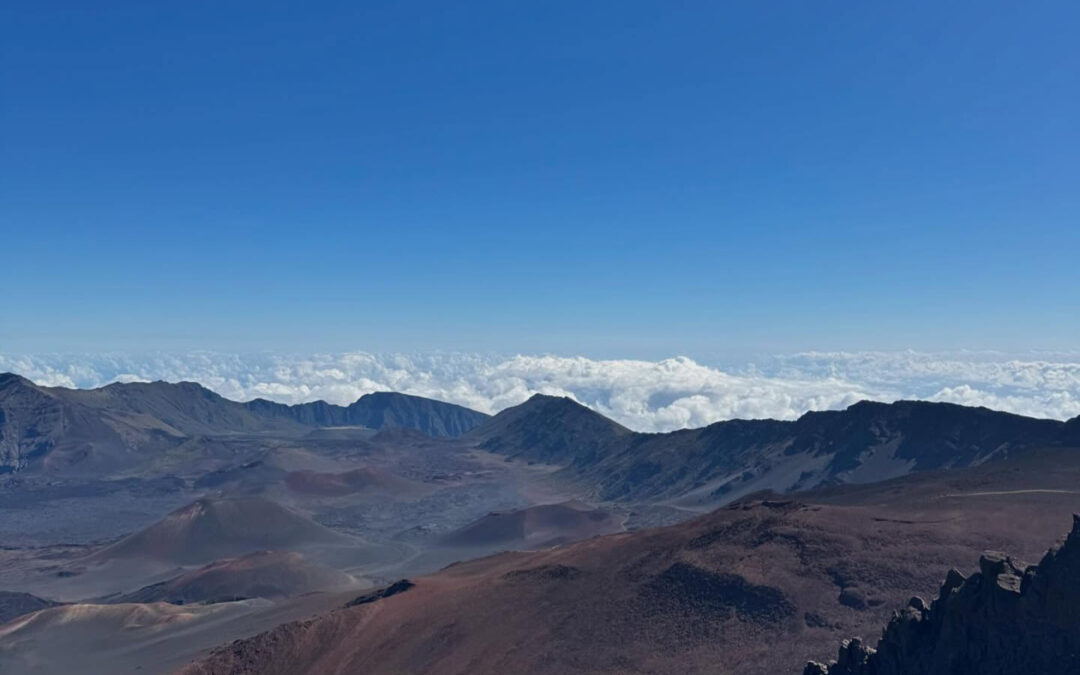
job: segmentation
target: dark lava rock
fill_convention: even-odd
[[[567,580],[576,578],[582,575],[581,570],[575,567],[559,564],[552,564],[519,570],[510,571],[503,575],[503,579],[512,580]]]
[[[865,595],[859,588],[844,588],[838,596],[838,603],[857,610],[866,610],[869,606]]]
[[[807,627],[814,628],[839,628],[840,624],[835,624],[819,614],[812,612],[806,612],[804,615],[804,622]]]
[[[987,553],[980,559],[980,571],[967,578],[955,570],[949,572],[936,600],[928,607],[920,598],[913,598],[905,608],[895,613],[875,648],[869,647],[856,638],[842,642],[836,662],[829,665],[808,663],[803,675],[1002,675],[1020,673],[1047,675],[1074,675],[1080,672],[1080,516],[1074,516],[1073,529],[1062,546],[1049,552],[1038,565],[1028,566],[1000,553]]]
[[[357,597],[352,600],[345,605],[346,608],[374,602],[406,591],[414,587],[414,583],[407,579],[401,579],[388,586]]]
[[[762,622],[774,622],[790,616],[795,612],[794,606],[780,589],[751,583],[743,577],[738,575],[711,571],[681,562],[676,562],[649,583],[648,589],[658,602],[672,603],[700,614],[724,618],[736,612],[741,619]]]

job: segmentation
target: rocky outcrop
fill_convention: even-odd
[[[837,661],[829,665],[812,662],[804,669],[804,675],[999,675],[1034,672],[1043,675],[1074,675],[1080,672],[1080,516],[1074,516],[1073,528],[1063,545],[1048,552],[1039,564],[1030,566],[998,553],[986,553],[980,560],[980,571],[966,578],[956,570],[950,571],[936,600],[928,607],[920,598],[913,598],[904,609],[896,613],[874,649],[856,638],[842,642]]]
[[[731,617],[737,617],[742,621],[766,624],[779,622],[795,613],[795,606],[781,589],[770,586],[753,584],[741,575],[713,571],[682,562],[675,562],[643,588],[643,595],[649,605],[671,612],[684,612],[701,620],[720,620]]]
[[[413,582],[407,579],[401,579],[387,586],[365,594],[358,596],[344,605],[345,608],[354,607],[359,605],[368,604],[409,590],[415,586]]]

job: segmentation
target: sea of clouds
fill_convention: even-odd
[[[520,355],[502,356],[449,353],[412,355],[357,352],[313,355],[196,353],[141,355],[0,355],[0,372],[12,371],[46,386],[93,387],[117,381],[195,381],[235,401],[262,397],[288,404],[322,399],[344,405],[369,392],[391,390],[453,402],[489,413],[520,403],[535,393],[568,396],[632,428],[645,432],[700,426],[729,418],[764,418],[793,419],[810,410],[839,409],[863,399],[879,400],[918,399],[976,405],[1038,417],[1065,419],[1080,415],[1080,354],[921,353],[906,352],[812,352],[764,357],[752,363],[705,365],[683,356],[661,360],[599,360],[580,357]]]

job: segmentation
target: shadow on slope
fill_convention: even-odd
[[[622,531],[622,519],[607,510],[592,508],[580,502],[570,501],[564,503],[541,505],[509,511],[491,513],[443,537],[439,542],[445,546],[468,547],[541,548],[606,534]]]
[[[173,604],[210,603],[226,602],[254,598],[280,599],[317,591],[335,590],[355,585],[357,581],[349,575],[311,561],[298,552],[262,551],[235,558],[218,561],[166,581],[151,585],[129,594],[108,599],[109,604],[166,602]]]

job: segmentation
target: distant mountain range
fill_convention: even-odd
[[[167,448],[194,437],[245,434],[299,436],[321,427],[360,426],[375,430],[397,428],[414,430],[436,437],[459,436],[489,419],[485,414],[448,403],[396,393],[367,394],[349,406],[337,406],[320,401],[290,406],[259,399],[245,403],[231,401],[193,382],[117,383],[89,390],[39,386],[20,376],[0,373],[0,473],[34,469],[61,471],[73,465],[86,464],[102,469],[120,469],[132,463],[139,454]]]
[[[293,405],[286,405],[259,398],[243,404],[247,409],[263,418],[289,420],[305,426],[320,427],[362,426],[372,429],[409,429],[434,437],[453,437],[460,436],[480,425],[490,417],[486,414],[464,407],[426,398],[392,392],[377,392],[363,396],[349,406],[339,406],[322,401]]]
[[[347,407],[317,402],[289,406],[259,399],[245,403],[233,402],[199,385],[190,382],[112,384],[92,391],[42,387],[14,374],[0,375],[0,473],[31,470],[58,472],[81,466],[117,471],[133,468],[139,459],[190,441],[230,437],[305,438],[320,430],[349,427],[399,431],[398,445],[435,441],[485,450],[516,460],[558,466],[558,475],[601,501],[669,501],[678,506],[696,508],[723,503],[757,491],[791,492],[833,483],[871,483],[925,470],[973,466],[1035,448],[1080,445],[1080,418],[1061,422],[951,404],[910,401],[890,403],[860,402],[842,411],[810,412],[793,421],[731,419],[702,428],[663,433],[637,433],[567,398],[537,395],[492,417],[457,405],[395,393],[370,393]]]
[[[225,644],[186,673],[540,673],[793,673],[809,660],[828,656],[842,637],[875,631],[914,593],[932,593],[948,566],[970,565],[987,546],[1038,556],[1069,514],[1080,509],[1080,418],[1065,422],[1028,418],[981,408],[926,402],[858,403],[845,410],[808,413],[795,421],[735,420],[663,434],[637,433],[565,397],[537,396],[491,417],[450,404],[397,394],[371,394],[348,406],[232,402],[194,383],[120,383],[88,391],[42,387],[12,374],[0,376],[0,492],[6,528],[32,545],[4,553],[4,581],[12,591],[0,599],[0,612],[14,618],[1,628],[0,671],[22,672],[39,663],[43,672],[166,672]],[[1041,588],[1018,564],[997,562],[983,575],[1009,587],[983,601],[983,584],[968,578],[960,605],[910,605],[910,622],[892,625],[893,641],[921,660],[925,645],[954,644],[920,632],[939,621],[946,627],[974,601],[1032,603],[1020,618],[1037,615],[1042,591],[1020,602],[1010,589]],[[849,643],[840,662],[872,657]],[[1012,614],[1005,612],[994,634],[1007,636]],[[507,551],[469,562],[449,563],[499,550]],[[178,615],[170,602],[182,602],[191,610]],[[355,595],[367,583],[389,586]]]
[[[785,492],[806,489],[833,482],[864,483],[880,481],[918,471],[976,465],[1031,448],[1080,445],[1080,417],[1067,422],[1023,417],[1008,413],[944,403],[901,401],[889,404],[863,401],[841,411],[810,412],[794,421],[760,420],[726,420],[702,428],[655,434],[633,432],[570,399],[538,395],[518,406],[501,412],[466,436],[483,448],[521,460],[562,465],[562,475],[592,488],[602,500],[651,500],[678,499],[687,504],[713,504],[762,490]]]

